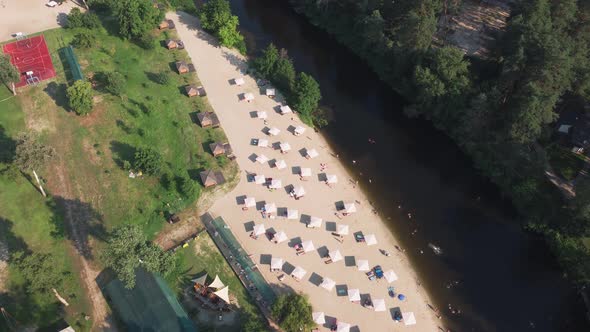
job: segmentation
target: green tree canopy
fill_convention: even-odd
[[[285,294],[279,296],[271,308],[272,315],[278,322],[281,328],[287,332],[310,331],[315,325],[312,318],[312,307],[308,299],[305,295],[295,293],[287,295]]]
[[[107,246],[101,254],[101,258],[107,267],[112,268],[116,273],[118,278],[125,284],[127,288],[133,288],[135,284],[135,272],[136,268],[145,267],[148,271],[165,275],[174,268],[175,262],[174,258],[171,253],[163,251],[160,247],[148,241],[146,237],[137,225],[125,225],[115,229],[110,235],[107,241]]]
[[[20,74],[18,70],[10,61],[10,56],[6,54],[0,54],[0,81],[7,86],[16,94],[16,90],[15,89],[14,84],[20,81]]]
[[[120,96],[123,92],[125,88],[126,80],[125,82],[125,77],[121,74],[117,72],[108,72],[104,74],[105,78],[105,87],[107,91],[116,96]]]
[[[16,149],[14,162],[22,172],[27,172],[41,168],[46,162],[55,156],[55,150],[51,147],[39,143],[35,137],[28,133],[20,133],[16,139]]]
[[[259,72],[265,77],[271,77],[271,75],[274,71],[276,64],[279,59],[280,55],[278,50],[273,43],[270,43],[262,52],[261,56],[257,57],[253,62],[255,68]]]
[[[93,100],[92,87],[90,82],[83,80],[79,80],[74,82],[74,84],[65,91],[69,101],[69,106],[79,115],[86,115],[92,111],[93,105]]]
[[[72,42],[72,45],[77,48],[84,48],[86,49],[95,46],[97,38],[96,37],[93,33],[87,30],[85,30],[76,34]]]
[[[312,115],[318,107],[319,102],[321,98],[321,94],[319,85],[313,77],[305,73],[302,72],[298,74],[293,86],[292,95],[292,101],[291,103],[295,109],[301,113],[304,117],[311,118]]]
[[[113,9],[114,13],[118,20],[120,34],[125,38],[140,38],[148,31],[156,27],[164,18],[164,13],[159,9],[154,6],[152,1],[148,0],[118,0],[112,2]]]
[[[239,21],[237,16],[232,15],[229,2],[226,0],[209,0],[203,5],[199,11],[199,17],[202,28],[214,34],[219,40],[221,45],[228,47],[235,47],[245,52],[245,46],[243,46],[243,37],[237,29]]]
[[[147,147],[140,147],[135,152],[133,165],[135,169],[146,173],[151,175],[155,175],[159,174],[161,170],[164,163],[161,155],[155,150],[151,148]]]
[[[27,283],[27,291],[30,293],[38,293],[51,294],[52,289],[54,288],[58,289],[63,287],[64,281],[68,276],[64,270],[56,260],[52,254],[38,253],[37,252],[27,255],[20,251],[12,254],[12,259],[19,271],[25,279]]]
[[[287,56],[286,51],[282,50],[282,56],[280,56],[276,63],[273,71],[271,74],[270,78],[273,82],[279,89],[283,91],[290,92],[293,86],[296,77],[296,73],[291,59]]]

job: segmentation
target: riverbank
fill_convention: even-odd
[[[340,162],[322,137],[289,115],[281,116],[274,111],[277,102],[262,95],[253,78],[245,76],[245,83],[241,88],[231,84],[232,79],[240,76],[245,67],[245,59],[236,52],[217,47],[216,42],[197,27],[196,19],[181,13],[167,16],[176,21],[178,33],[197,68],[197,72],[208,94],[209,101],[215,110],[229,139],[241,169],[274,178],[280,178],[284,185],[302,185],[307,193],[302,199],[294,200],[282,188],[274,192],[248,181],[246,171],[241,174],[241,181],[232,193],[215,203],[210,211],[217,215],[222,215],[246,250],[253,255],[266,279],[278,290],[291,288],[309,295],[315,311],[324,311],[327,315],[357,326],[362,330],[381,330],[385,326],[394,326],[389,310],[400,306],[402,312],[414,312],[419,323],[406,329],[416,331],[435,331],[440,322],[428,305],[432,303],[417,278],[406,256],[394,248],[399,243],[385,225],[385,221],[374,214],[366,197]],[[368,260],[371,266],[380,264],[385,271],[393,269],[400,279],[392,283],[396,291],[406,295],[406,301],[388,298],[386,281],[370,281],[355,265],[345,266],[344,262],[325,264],[315,251],[302,256],[295,256],[295,250],[285,243],[275,244],[261,237],[257,240],[250,239],[248,226],[253,220],[256,224],[263,223],[277,231],[284,230],[290,239],[312,240],[317,248],[337,249],[345,256]],[[297,208],[301,214],[320,217],[327,221],[330,227],[340,223],[350,225],[350,233],[342,243],[330,235],[330,228],[310,229],[298,220],[264,219],[253,209],[242,211],[242,206],[237,204],[244,195],[255,197],[257,202],[275,202],[278,207]],[[388,312],[375,312],[348,301],[347,297],[338,297],[334,291],[328,293],[308,280],[314,274],[333,279],[337,285],[346,284],[349,289],[358,288],[361,294],[370,294],[372,299],[385,298]],[[279,282],[266,263],[267,255],[279,256],[294,266],[300,266],[309,272],[299,283],[288,276],[283,283]],[[276,150],[251,145],[251,139],[268,138],[271,143],[288,141],[292,149],[288,154],[282,154]],[[349,202],[359,201],[358,212],[342,219],[335,217],[335,203],[340,201]],[[252,154],[264,154],[271,159],[284,159],[289,166],[281,170],[251,161]],[[277,136],[269,138],[260,130],[265,127],[261,119],[251,117],[253,111],[266,111],[269,117],[267,126],[280,128],[281,133]],[[338,175],[339,182],[332,189],[319,180],[320,164],[328,164],[326,173]],[[351,235],[358,231],[377,236],[378,245],[368,246],[364,243],[355,243]],[[313,173],[308,181],[302,182],[292,167],[310,167]],[[319,157],[307,161],[299,152],[304,149],[317,149]],[[296,137],[288,131],[288,127],[300,125],[308,128],[303,135]],[[246,92],[253,93],[255,99],[251,102],[239,101],[239,95]],[[383,256],[378,249],[385,249],[393,254],[389,257]]]

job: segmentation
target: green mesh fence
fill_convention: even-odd
[[[104,291],[108,298],[112,308],[116,313],[118,318],[126,325],[126,331],[135,332],[135,331],[172,332],[195,332],[197,331],[193,324],[171,290],[161,278],[142,269],[136,270],[136,284],[134,288],[130,290],[125,288],[124,284],[120,280],[116,279],[107,284]]]
[[[68,46],[63,49],[63,54],[68,64],[72,77],[75,81],[84,79],[81,68],[75,55],[72,46]]]

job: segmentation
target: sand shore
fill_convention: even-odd
[[[200,29],[196,19],[186,14],[169,13],[167,17],[175,21],[178,33],[197,70],[198,75],[207,92],[210,103],[217,114],[232,146],[241,170],[240,182],[234,190],[215,203],[209,211],[214,215],[223,217],[245,249],[250,253],[267,280],[278,289],[287,286],[308,295],[315,311],[325,312],[326,316],[346,322],[362,331],[437,331],[441,323],[427,305],[431,302],[418,280],[405,255],[394,248],[397,242],[381,218],[373,213],[370,203],[321,136],[299,121],[297,116],[279,114],[275,110],[279,102],[264,96],[253,78],[242,74],[245,67],[244,58],[235,51],[218,47],[215,41]],[[322,227],[309,229],[300,219],[290,220],[281,217],[263,219],[260,212],[253,208],[243,211],[242,196],[253,196],[257,202],[274,202],[278,208],[298,209],[300,217],[311,216],[323,218]],[[331,278],[339,285],[345,285],[350,289],[359,289],[361,294],[370,294],[372,299],[385,299],[386,312],[376,312],[349,301],[348,296],[338,296],[335,287],[331,292],[317,286],[318,276]],[[282,283],[277,277],[285,272],[270,272],[269,256],[282,258],[292,266],[299,266],[308,271],[300,282],[288,275]],[[345,261],[353,261],[353,256],[355,261],[368,260],[370,268],[380,264],[384,271],[394,270],[399,279],[391,283],[383,279],[372,281],[356,265],[346,266]],[[250,237],[252,224],[261,224],[276,231],[284,231],[290,240],[275,245],[263,235],[256,240]],[[266,178],[282,179],[282,187],[274,192],[260,184],[248,181],[247,173],[264,174]],[[400,308],[402,312],[414,312],[417,325],[408,326],[392,321],[391,308]],[[337,202],[357,202],[357,212],[345,217],[335,215]],[[291,245],[299,240],[312,240],[316,249],[299,256]],[[361,231],[366,235],[375,234],[378,243],[372,246],[355,242],[353,233]],[[326,265],[321,255],[327,250],[339,250],[345,260]],[[298,200],[293,199],[283,187],[289,185],[304,187],[306,195]],[[332,235],[333,227],[340,224],[349,225],[349,233],[342,242]],[[320,180],[322,173],[338,176],[338,182],[330,187]],[[313,175],[303,182],[297,172],[299,167],[311,168]],[[403,293],[407,298],[403,301],[389,297],[387,287],[392,285],[397,293]],[[271,146],[288,141],[293,150],[284,154]],[[301,149],[315,149],[319,154],[318,158],[307,159],[301,154]],[[266,148],[251,145],[252,139],[267,139],[270,146]],[[287,129],[301,125],[307,129],[302,135],[296,136]],[[269,136],[263,132],[265,128],[277,127],[281,132],[276,136]],[[262,153],[272,161],[262,164],[251,160]],[[271,166],[274,160],[285,160],[287,167],[281,170]],[[257,111],[266,111],[268,124],[252,115]],[[252,102],[240,101],[241,93],[252,93],[255,98]],[[245,83],[240,86],[232,84],[232,79],[243,76]],[[379,249],[388,250],[392,255],[386,258]],[[325,171],[321,171],[320,164],[327,164]],[[324,326],[320,330],[330,330]]]

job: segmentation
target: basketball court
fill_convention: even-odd
[[[33,85],[41,81],[55,77],[55,70],[43,35],[32,37],[27,37],[26,35],[17,36],[17,41],[3,45],[3,52],[11,57],[11,63],[15,65],[21,74],[21,80],[16,85],[16,87],[22,87],[28,85]]]

